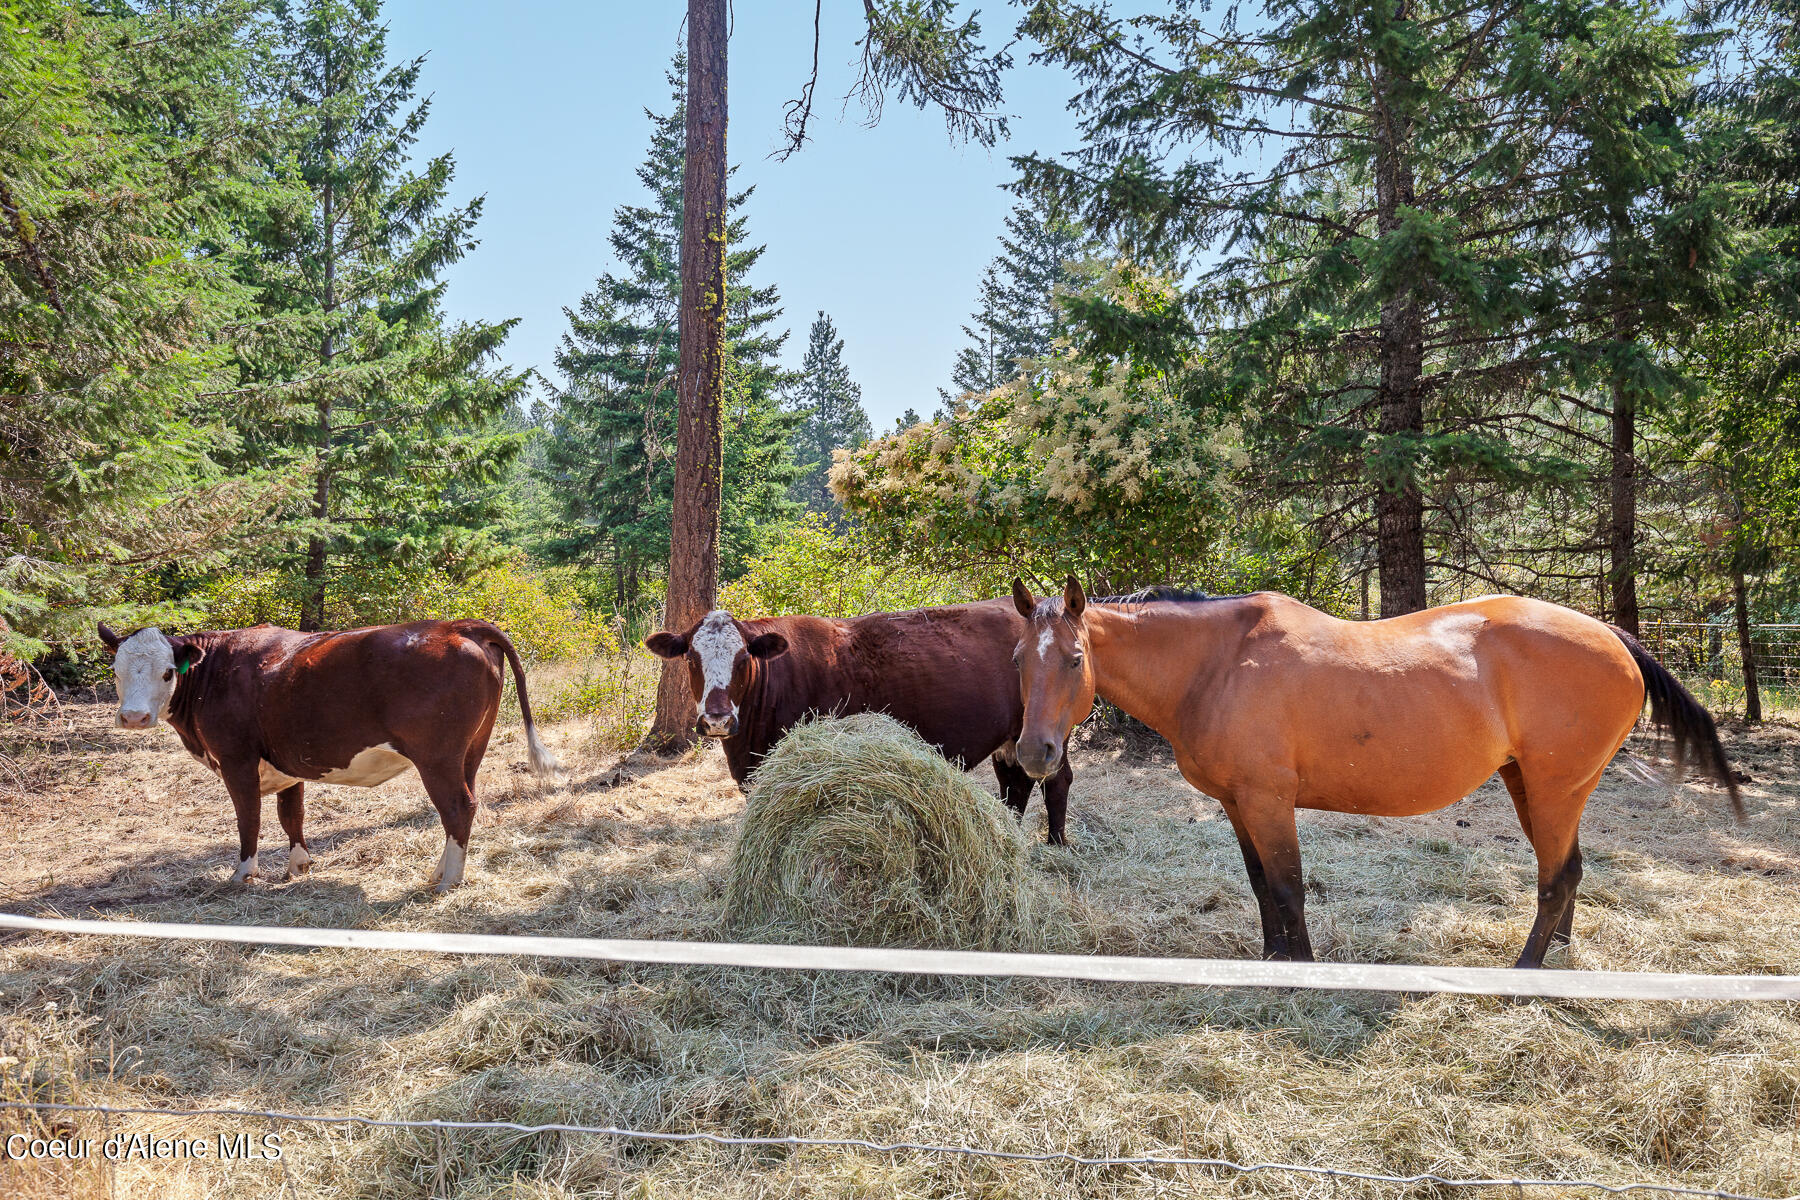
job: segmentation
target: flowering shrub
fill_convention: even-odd
[[[921,556],[953,550],[971,561],[1040,569],[1048,577],[1072,568],[1102,590],[1168,580],[1215,542],[1228,515],[1223,430],[1203,426],[1163,373],[1132,362],[1095,363],[1060,345],[1050,356],[1028,364],[1022,377],[987,394],[965,396],[940,420],[906,428],[836,458],[830,482],[847,511],[866,521],[883,546]],[[1115,274],[1099,286],[1134,304],[1150,304],[1161,294],[1142,277]]]

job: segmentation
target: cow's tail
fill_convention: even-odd
[[[524,669],[515,648],[505,633],[495,628],[492,635],[512,668],[524,728],[527,738],[530,766],[534,774],[540,777],[551,777],[560,770],[557,760],[539,738],[532,715],[528,695]]]
[[[1702,770],[1726,788],[1735,815],[1740,822],[1746,817],[1736,777],[1728,761],[1712,716],[1665,667],[1656,660],[1634,635],[1616,626],[1608,625],[1624,645],[1639,669],[1650,705],[1652,723],[1671,734],[1675,777],[1680,778],[1691,748],[1696,752]]]

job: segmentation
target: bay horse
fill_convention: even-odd
[[[1442,808],[1469,794],[1498,771],[1538,861],[1537,915],[1516,966],[1540,967],[1551,942],[1568,943],[1582,861],[1576,833],[1585,802],[1650,699],[1653,722],[1672,733],[1677,770],[1692,746],[1743,820],[1742,801],[1711,716],[1631,634],[1564,607],[1532,599],[1493,595],[1384,620],[1343,621],[1277,592],[1214,598],[1166,589],[1090,602],[1072,575],[1061,598],[1037,599],[1016,579],[1013,600],[1028,629],[1014,650],[1025,714],[1017,752],[1022,767],[1035,778],[1058,768],[1070,730],[1089,712],[1097,693],[1168,740],[1184,779],[1221,803],[1237,837],[1262,917],[1265,958],[1312,961],[1295,816],[1297,808],[1388,816],[1418,815]]]

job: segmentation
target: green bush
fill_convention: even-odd
[[[614,652],[598,655],[581,665],[573,676],[554,677],[545,681],[549,686],[540,688],[539,719],[547,723],[575,718],[588,720],[596,748],[606,750],[632,746],[640,739],[654,712],[659,671],[657,659],[633,645]]]
[[[388,567],[353,572],[337,577],[327,598],[326,625],[333,629],[431,619],[481,618],[491,621],[506,632],[526,661],[541,662],[581,659],[619,649],[619,640],[605,621],[586,610],[567,573],[536,572],[518,563],[507,563],[458,581],[443,574]],[[204,624],[213,628],[239,628],[263,622],[292,624],[299,612],[301,580],[285,573],[220,576],[197,589],[186,601],[204,614]]]
[[[785,531],[764,554],[750,562],[745,572],[720,588],[719,604],[743,620],[787,613],[842,616],[981,600],[1004,594],[1011,582],[1002,572],[929,571],[895,561],[887,552],[878,550],[858,527],[836,528],[820,514],[811,514]]]

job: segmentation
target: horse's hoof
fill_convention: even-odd
[[[231,877],[230,883],[235,885],[247,883],[251,879],[260,878],[260,872],[256,856],[252,855],[249,859],[243,860]]]

